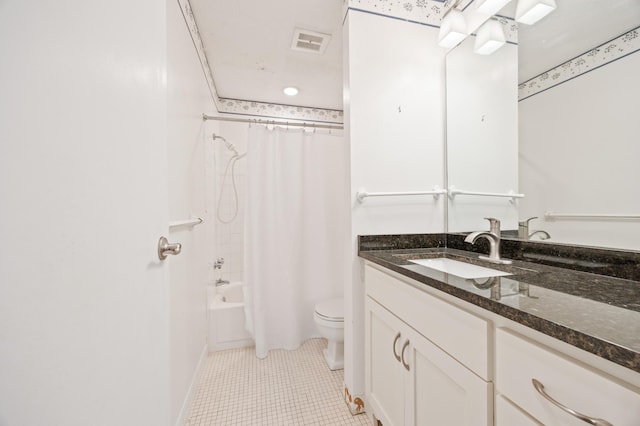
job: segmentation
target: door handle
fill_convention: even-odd
[[[587,416],[572,409],[564,405],[557,401],[544,391],[544,385],[539,381],[535,379],[532,379],[532,383],[536,391],[551,403],[560,409],[573,416],[591,425],[598,426],[612,426],[612,424],[605,420],[591,417]]]
[[[158,256],[160,260],[166,259],[169,254],[173,255],[177,255],[181,253],[182,244],[178,243],[169,243],[167,239],[163,236],[161,236],[158,242]]]
[[[401,357],[396,352],[396,347],[397,343],[401,336],[401,334],[399,331],[394,339],[392,351],[393,349],[393,354],[397,361],[399,362],[401,361]]]
[[[410,371],[410,367],[409,365],[405,360],[404,354],[407,347],[409,346],[410,342],[408,339],[403,346],[401,351],[402,363],[402,364],[407,371]]]

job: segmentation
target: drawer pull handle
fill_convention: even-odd
[[[410,371],[409,363],[405,362],[404,354],[407,347],[409,346],[410,342],[408,339],[404,344],[402,348],[401,354],[402,356],[402,361],[401,361],[404,367],[407,371]]]
[[[397,343],[401,336],[401,334],[399,331],[395,338],[393,344],[393,349],[392,347],[394,357],[395,357],[398,362],[402,361],[401,360],[401,356],[396,353],[396,347]]]
[[[554,399],[545,392],[543,384],[534,378],[532,379],[532,383],[537,392],[541,395],[547,400],[557,407],[571,415],[587,423],[596,426],[614,426],[607,421],[600,419],[590,417],[582,414],[570,408],[565,406]]]

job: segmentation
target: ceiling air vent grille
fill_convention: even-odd
[[[298,50],[323,54],[331,38],[331,35],[300,29],[295,29],[294,35],[291,47],[294,50]]]

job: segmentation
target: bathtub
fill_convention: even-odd
[[[245,330],[245,318],[243,296],[243,282],[233,282],[219,286],[209,285],[207,297],[208,315],[208,346],[210,352],[254,345],[253,340],[250,334]]]

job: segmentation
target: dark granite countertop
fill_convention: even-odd
[[[512,253],[513,265],[500,265],[478,260],[477,253],[460,249],[459,235],[449,234],[426,234],[401,236],[360,236],[359,253],[360,257],[399,273],[420,283],[434,288],[635,371],[640,373],[640,281],[618,277],[635,277],[640,264],[640,253],[608,250],[587,251],[573,257],[558,257],[558,246],[548,244],[542,249],[537,245],[533,250],[521,247]],[[408,259],[424,259],[436,257],[445,257],[513,274],[508,276],[488,278],[466,279],[413,263]],[[552,266],[548,263],[564,265],[570,264],[574,269]],[[608,274],[599,274],[583,271],[593,268]],[[621,271],[614,264],[621,264],[627,271]]]

